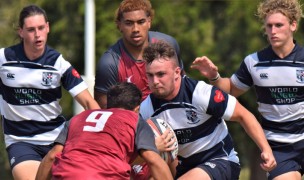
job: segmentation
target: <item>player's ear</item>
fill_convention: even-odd
[[[175,72],[175,78],[176,80],[180,78],[181,72],[181,68],[180,67],[176,67]]]
[[[140,106],[139,105],[137,106],[133,109],[134,112],[139,113],[139,110]]]

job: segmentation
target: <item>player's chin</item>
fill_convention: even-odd
[[[167,97],[165,94],[157,91],[152,93],[154,94],[153,95],[158,98],[161,99],[163,99]]]

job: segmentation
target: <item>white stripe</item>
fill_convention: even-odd
[[[9,66],[1,66],[0,69],[0,74],[3,84],[10,87],[19,88],[25,88],[50,89],[54,89],[60,86],[61,80],[61,74],[57,73],[59,72],[55,70],[35,69],[35,70],[28,68]],[[52,74],[52,79],[51,77],[52,82],[50,86],[46,86],[42,85],[43,80],[42,82],[43,74],[45,72],[51,72]],[[7,76],[8,73],[13,73],[14,75],[14,79],[8,79]],[[22,64],[26,64],[27,62],[22,62]],[[34,64],[36,63],[27,63],[29,64]],[[7,63],[5,64],[9,64],[11,63]]]
[[[56,68],[59,73],[60,71],[61,76],[62,78],[62,76],[66,71],[67,69],[71,67],[71,64],[63,58],[63,57],[60,53],[60,55],[57,59],[55,65],[54,63],[54,68]]]
[[[42,145],[48,145],[54,142],[54,141],[57,137],[63,128],[65,123],[62,124],[62,125],[52,131],[37,135],[33,136],[18,136],[8,135],[4,135],[6,146],[7,147],[12,144],[18,142],[25,142],[33,144]]]
[[[304,133],[302,134],[297,134],[281,133],[274,133],[270,131],[266,130],[264,130],[264,132],[268,140],[270,140],[282,143],[293,143],[297,142],[301,140],[304,140]]]
[[[69,91],[72,97],[74,97],[86,89],[88,89],[88,88],[87,84],[83,81],[81,83],[74,87],[70,90]]]
[[[237,101],[235,97],[230,95],[228,95],[229,100],[228,101],[227,107],[226,108],[225,113],[224,113],[222,118],[226,120],[230,120],[232,115],[233,115],[233,111],[234,112]]]
[[[304,113],[303,115],[304,109],[304,102],[301,102],[296,104],[282,105],[271,105],[262,103],[258,103],[258,109],[262,116],[268,120],[270,121],[277,122],[285,122],[292,121],[304,118]]]
[[[9,104],[3,100],[1,95],[0,99],[2,115],[7,119],[14,121],[33,120],[33,119],[37,121],[49,121],[49,120],[57,118],[57,116],[61,114],[62,110],[59,104],[59,100],[51,103],[50,104],[38,105],[26,105],[26,109],[25,110],[25,106],[17,106]]]
[[[184,144],[179,144],[179,150],[178,154],[183,157],[185,158],[189,157],[194,154],[211,149],[212,148],[226,137],[228,133],[226,124],[225,124],[223,120],[215,129],[213,133],[207,136],[201,138],[193,142],[188,143]]]

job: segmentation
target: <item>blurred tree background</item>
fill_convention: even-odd
[[[163,32],[176,38],[180,45],[181,49],[181,55],[184,61],[185,69],[189,76],[199,79],[206,80],[200,76],[198,72],[189,68],[192,61],[198,56],[208,55],[218,67],[222,76],[231,76],[233,72],[237,69],[244,57],[250,53],[261,49],[267,46],[267,41],[261,28],[261,24],[255,15],[257,6],[259,1],[255,0],[150,0],[155,10],[155,17],[153,21],[151,30]],[[19,42],[16,31],[18,27],[18,19],[19,13],[24,6],[31,4],[35,4],[40,6],[46,10],[49,20],[51,29],[48,40],[48,44],[62,53],[67,60],[71,62],[76,69],[82,74],[84,73],[84,20],[85,0],[0,0],[0,48],[10,46]],[[120,33],[116,28],[114,21],[114,13],[121,0],[95,0],[96,22],[96,49],[95,60],[97,61],[104,51],[120,37]],[[239,124],[231,123],[227,123],[233,136],[243,169],[241,179],[261,180],[266,179],[264,174],[259,166],[259,151],[252,141],[245,133]],[[0,138],[0,179],[12,179],[5,149],[2,132]],[[240,102],[258,117],[254,91],[250,91],[239,98]],[[61,103],[63,107],[63,113],[68,119],[73,115],[73,101],[70,95],[64,91]],[[295,38],[299,44],[303,44],[303,37],[304,29],[302,20]]]

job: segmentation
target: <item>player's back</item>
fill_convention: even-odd
[[[134,152],[135,142],[134,138],[138,119],[138,114],[131,111],[120,109],[110,109],[106,110],[101,110],[85,111],[71,119],[67,140],[62,154],[56,157],[56,160],[53,166],[53,176],[56,178],[73,179],[80,179],[89,178],[100,179],[104,177],[116,179],[129,179],[130,167],[129,163],[137,154]]]

